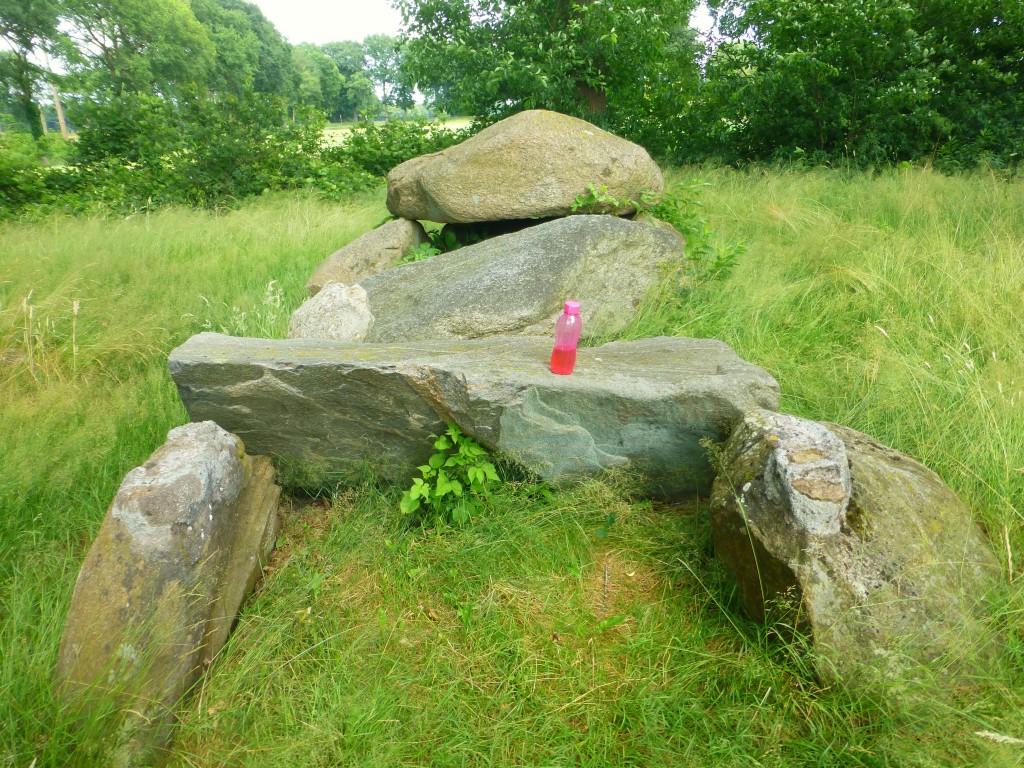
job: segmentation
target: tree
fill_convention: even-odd
[[[9,50],[0,52],[0,85],[13,96],[18,106],[19,118],[27,124],[36,138],[43,132],[38,117],[35,88],[45,72],[32,59],[33,54],[40,51],[52,51],[60,37],[58,32],[59,6],[54,0],[0,0],[0,40]]]
[[[330,114],[340,119],[349,118],[355,123],[358,119],[360,112],[372,110],[380,104],[372,81],[367,71],[367,57],[363,44],[353,41],[341,41],[321,45],[320,50],[335,63],[342,78],[342,83],[334,108]]]
[[[300,104],[312,106],[324,112],[333,112],[337,104],[343,81],[335,63],[317,47],[311,44],[301,44],[292,48],[292,60],[297,79],[297,99]]]
[[[363,42],[366,63],[365,74],[373,84],[383,105],[397,105],[404,95],[407,101],[411,89],[406,88],[404,94],[400,77],[402,54],[401,46],[397,38],[383,34],[374,34],[366,37]]]
[[[919,158],[950,150],[950,142],[972,147],[971,154],[1001,144],[1004,150],[1022,139],[1020,70],[1024,60],[1024,13],[1018,0],[990,0],[976,5],[946,0],[732,0],[718,4],[720,30],[735,43],[721,47],[708,62],[706,82],[692,112],[701,118],[691,129],[693,145],[734,160],[800,155],[822,160],[841,158],[864,164]]]
[[[79,75],[82,89],[88,93],[152,93],[167,95],[207,82],[214,65],[215,48],[204,28],[196,18],[186,0],[66,0],[62,4],[62,17],[69,27],[71,37],[77,45],[78,57],[71,63]]]
[[[225,92],[239,95],[249,90],[289,97],[293,94],[293,74],[289,47],[256,6],[241,0],[191,0],[192,9],[214,46],[215,54],[210,86],[216,92]]]
[[[630,133],[656,138],[655,123],[696,87],[698,73],[695,38],[686,31],[694,0],[458,0],[394,0],[403,13],[407,49],[405,67],[408,79],[435,98],[441,108],[484,115],[499,115],[526,108],[543,107],[595,119],[613,126],[632,126]]]

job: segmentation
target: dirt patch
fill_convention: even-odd
[[[654,600],[659,590],[660,580],[650,566],[631,560],[620,550],[609,550],[595,553],[595,561],[593,570],[587,574],[586,593],[588,604],[593,614],[600,619],[626,613],[637,601],[648,602]]]

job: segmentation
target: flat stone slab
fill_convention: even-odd
[[[726,344],[713,340],[658,338],[580,349],[574,374],[560,377],[548,371],[551,341],[538,338],[501,338],[378,345],[302,339],[268,340],[202,333],[170,353],[169,368],[192,420],[212,420],[241,437],[250,450],[343,476],[369,466],[378,477],[407,482],[430,454],[429,434],[440,433],[452,419],[487,448],[505,453],[552,484],[563,484],[613,468],[624,468],[649,478],[651,493],[672,498],[709,490],[713,477],[701,439],[724,440],[748,410],[778,407],[778,384],[764,370],[740,359]]]

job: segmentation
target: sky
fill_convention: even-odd
[[[325,43],[346,40],[362,41],[367,35],[380,33],[394,36],[398,34],[402,16],[393,8],[387,0],[263,0],[252,0],[292,45],[305,42],[319,45]],[[695,13],[695,22],[700,26],[706,12],[699,19]]]
[[[385,0],[258,0],[249,0],[254,3],[291,44],[306,43],[320,44],[345,40],[362,41],[367,35],[380,33],[394,36],[398,34],[402,16]]]

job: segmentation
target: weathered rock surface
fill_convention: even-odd
[[[966,508],[935,474],[915,461],[852,429],[759,411],[748,415],[723,448],[724,469],[715,483],[711,504],[712,530],[717,554],[737,576],[744,609],[752,618],[799,625],[813,636],[821,677],[852,683],[897,677],[922,665],[968,663],[985,649],[971,645],[985,635],[975,613],[976,603],[995,585],[999,568]]]
[[[394,168],[388,175],[387,207],[394,214],[406,218],[448,223],[461,223],[569,215],[578,195],[586,195],[591,184],[618,201],[640,200],[644,192],[662,193],[664,178],[644,148],[617,137],[579,119],[551,111],[533,110],[518,113],[489,127],[457,146],[410,160]],[[625,203],[615,206],[608,204],[594,206],[594,212],[621,214],[632,213],[636,207]]]
[[[417,342],[389,346],[301,340],[275,341],[203,333],[170,353],[169,368],[192,419],[211,419],[240,435],[253,450],[343,475],[369,464],[380,477],[407,482],[431,452],[427,436],[441,432],[450,418],[487,448],[503,452],[556,485],[618,466],[648,476],[653,494],[679,498],[710,487],[712,476],[700,439],[723,440],[747,410],[777,407],[778,385],[765,371],[738,358],[726,344],[712,340],[659,338],[580,349],[574,374],[560,377],[549,372],[550,339],[504,338],[471,341]]]
[[[316,338],[342,341],[361,342],[365,340],[374,323],[374,317],[370,310],[366,291],[359,285],[348,286],[341,283],[328,283],[323,289],[299,307],[292,315],[289,325],[288,338]]]
[[[59,650],[56,674],[61,695],[71,700],[88,702],[93,696],[116,696],[128,713],[116,760],[123,765],[149,765],[169,743],[177,703],[223,646],[245,595],[252,590],[274,543],[279,492],[269,458],[245,455],[241,440],[209,421],[176,428],[144,465],[127,473],[78,576]]]
[[[328,283],[354,284],[366,277],[393,267],[406,253],[427,240],[425,231],[419,222],[405,219],[398,219],[386,223],[354,240],[332,254],[316,269],[306,285],[307,292],[313,297]]]
[[[662,275],[660,265],[686,256],[679,238],[658,228],[609,216],[575,216],[542,224],[381,273],[362,281],[376,321],[366,340],[376,343],[437,339],[459,339],[520,335],[549,335],[566,299],[581,301],[584,336],[618,332],[634,317],[639,302]]]

